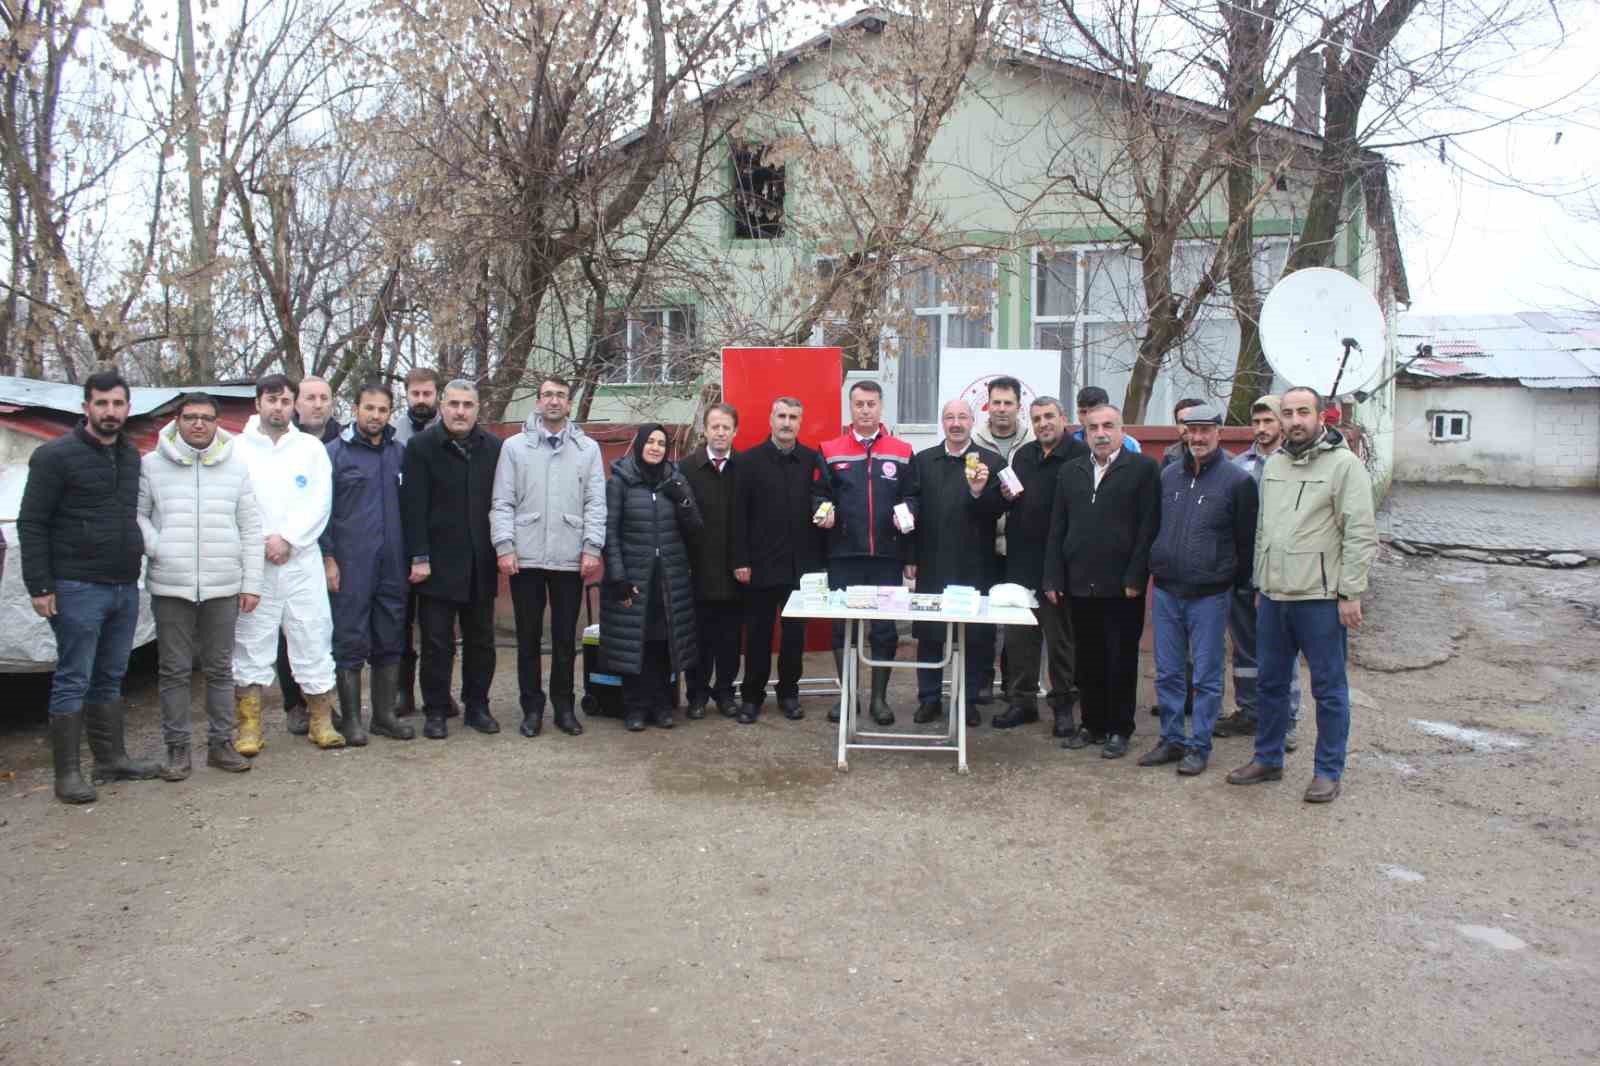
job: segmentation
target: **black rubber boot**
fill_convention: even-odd
[[[81,744],[84,721],[83,711],[78,711],[67,714],[50,714],[49,719],[49,730],[53,759],[56,797],[64,803],[82,804],[95,802],[98,797],[95,789],[83,779],[81,772]]]
[[[423,732],[424,737],[430,739],[446,739],[448,735],[446,716],[442,714],[428,713],[426,717]]]
[[[401,718],[413,716],[417,713],[415,694],[415,684],[417,668],[417,660],[403,657],[401,662],[396,664],[397,674],[397,692],[393,716]]]
[[[166,744],[166,758],[160,769],[160,775],[163,780],[174,782],[185,780],[190,777],[192,770],[190,742],[180,742]]]
[[[157,762],[131,759],[125,750],[125,729],[124,706],[120,702],[102,705],[85,704],[83,712],[84,727],[94,762],[92,781],[96,784],[117,780],[149,780],[159,776],[160,766]]]
[[[880,726],[894,725],[895,720],[894,713],[887,703],[886,696],[891,676],[891,667],[872,667],[871,672],[871,698],[870,711],[873,721]]]
[[[344,738],[347,746],[360,747],[368,744],[368,735],[362,719],[361,697],[362,693],[362,668],[337,669],[336,682],[339,710],[339,718],[333,725]]]
[[[286,730],[290,735],[303,736],[308,735],[309,727],[309,716],[307,707],[304,701],[284,708]]]
[[[836,677],[840,679],[841,686],[843,682],[843,649],[834,649],[832,653],[836,671]],[[828,713],[827,719],[831,723],[838,723],[842,712],[844,695],[841,687],[841,698]]]
[[[401,668],[399,663],[372,668],[370,678],[370,690],[372,705],[370,732],[396,740],[407,741],[415,739],[415,731],[413,727],[400,721],[394,712],[396,701],[396,689]]]

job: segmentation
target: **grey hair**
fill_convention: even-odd
[[[1037,396],[1030,404],[1030,409],[1045,406],[1053,406],[1060,412],[1064,414],[1066,410],[1059,399],[1053,396],[1043,395],[1045,396]]]
[[[469,392],[476,399],[478,396],[478,388],[475,383],[467,379],[457,378],[450,381],[444,386],[444,391],[455,390]]]
[[[769,412],[776,410],[777,406],[781,405],[803,411],[804,407],[802,401],[792,396],[779,396],[773,400]]]

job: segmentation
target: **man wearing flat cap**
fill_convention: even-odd
[[[1221,411],[1201,403],[1179,413],[1186,431],[1182,458],[1162,470],[1160,524],[1149,564],[1156,588],[1152,613],[1155,629],[1156,686],[1161,722],[1161,739],[1137,762],[1147,767],[1176,762],[1179,775],[1194,776],[1205,770],[1211,752],[1212,732],[1220,710],[1223,688],[1224,643],[1230,603],[1237,591],[1251,588],[1258,495],[1255,480],[1220,449]],[[1191,732],[1185,730],[1186,664],[1192,657],[1194,694]]]

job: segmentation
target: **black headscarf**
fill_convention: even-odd
[[[660,431],[668,443],[668,449],[670,453],[670,435],[660,423],[646,423],[639,427],[631,449],[631,454],[644,481],[652,485],[659,484],[667,474],[667,464],[665,456],[661,462],[653,464],[647,463],[643,456],[644,445],[653,432]]]

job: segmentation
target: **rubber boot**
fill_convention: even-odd
[[[370,728],[371,733],[402,741],[414,740],[415,732],[413,727],[400,721],[395,713],[396,697],[396,686],[400,677],[401,665],[397,663],[385,666],[372,668],[370,678],[372,713]]]
[[[253,684],[236,688],[236,727],[234,745],[238,754],[248,757],[254,757],[265,747],[261,731],[261,685]]]
[[[251,762],[238,754],[230,740],[214,740],[208,742],[207,765],[227,772],[245,772],[251,769]]]
[[[64,803],[82,804],[95,802],[98,797],[95,789],[83,779],[81,772],[81,744],[84,721],[82,710],[64,714],[50,714],[49,729],[54,768],[54,788],[56,797]]]
[[[308,732],[309,720],[305,703],[301,702],[284,708],[286,730],[290,735],[303,736]]]
[[[362,747],[367,745],[368,737],[362,718],[362,667],[337,669],[336,684],[340,713],[333,723],[335,730],[342,735],[346,744],[351,747]]]
[[[166,758],[160,769],[160,775],[163,780],[174,782],[185,780],[191,775],[192,769],[190,747],[189,741],[166,744]]]
[[[403,658],[400,663],[396,664],[397,674],[397,694],[394,706],[394,717],[401,718],[413,716],[417,713],[415,694],[415,680],[418,662],[414,659]],[[377,714],[374,710],[373,732],[377,732]]]
[[[870,711],[873,721],[880,726],[894,725],[895,720],[894,713],[887,703],[886,696],[891,676],[891,667],[872,667],[871,672],[871,698]]]
[[[308,736],[315,745],[322,749],[336,749],[346,746],[346,738],[334,729],[332,723],[332,692],[325,692],[314,695],[307,694],[309,721]]]
[[[844,696],[843,687],[843,649],[834,649],[832,653],[836,671],[836,677],[840,679],[841,687],[840,699],[829,712],[827,717],[830,724],[839,722],[843,707]]]
[[[132,760],[125,751],[124,728],[124,706],[119,702],[110,704],[84,704],[84,723],[90,749],[94,759],[92,778],[94,785],[116,780],[149,780],[159,776],[161,766],[156,761]]]

